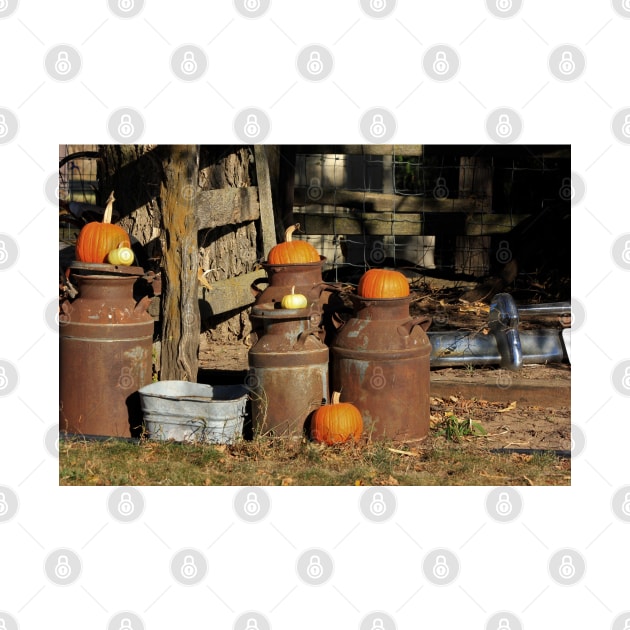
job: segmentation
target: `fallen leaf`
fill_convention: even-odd
[[[294,481],[294,479],[290,477],[285,477],[284,479],[283,477],[281,484],[282,486],[286,486],[293,485]]]
[[[513,410],[515,409],[517,405],[517,401],[513,401],[505,408],[496,410],[496,413],[502,413]]]

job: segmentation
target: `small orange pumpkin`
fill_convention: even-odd
[[[408,282],[405,276],[398,271],[382,269],[371,269],[364,273],[359,282],[358,289],[358,296],[365,298],[398,298],[408,296],[410,292]]]
[[[308,242],[298,240],[296,241],[292,240],[292,235],[295,230],[299,229],[299,223],[289,227],[285,232],[285,242],[278,244],[271,249],[268,255],[268,264],[300,264],[318,262],[320,261],[320,256],[316,249]]]
[[[333,392],[331,404],[324,405],[314,412],[311,419],[311,437],[315,440],[329,445],[346,442],[352,439],[356,441],[360,439],[363,428],[362,416],[358,408],[349,402],[339,403],[340,392]]]
[[[111,223],[112,207],[115,200],[113,190],[108,199],[102,222],[95,221],[89,223],[82,228],[77,238],[76,249],[76,256],[78,261],[90,263],[106,263],[109,252],[120,247],[131,247],[129,235],[122,227]]]

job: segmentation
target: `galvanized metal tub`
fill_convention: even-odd
[[[243,385],[230,385],[216,386],[180,381],[159,381],[143,387],[139,392],[146,430],[151,439],[184,442],[220,443],[227,444],[232,443],[242,435],[246,404],[248,395],[247,390]]]

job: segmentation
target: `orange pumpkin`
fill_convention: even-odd
[[[361,277],[358,287],[358,296],[365,298],[398,298],[408,296],[410,292],[408,282],[405,276],[401,273],[397,271],[381,269],[370,269]]]
[[[309,243],[305,241],[292,241],[292,233],[299,228],[299,223],[289,227],[285,232],[285,242],[278,244],[271,249],[268,256],[268,264],[300,264],[318,262],[320,261],[320,256],[316,249]]]
[[[311,421],[311,437],[315,440],[329,445],[346,442],[352,439],[356,441],[360,439],[363,428],[362,416],[358,408],[349,402],[339,403],[340,393],[334,391],[331,404],[322,406],[313,413]]]
[[[122,227],[111,223],[112,207],[115,199],[112,191],[108,199],[102,222],[90,222],[82,228],[77,238],[76,249],[76,256],[78,261],[90,263],[106,263],[109,252],[120,247],[131,247],[129,235]]]

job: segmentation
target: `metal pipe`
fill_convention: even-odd
[[[451,367],[471,365],[492,365],[505,363],[499,348],[495,334],[474,334],[458,332],[427,332],[432,348],[430,363],[430,367]],[[548,363],[555,363],[569,360],[562,339],[561,330],[544,329],[535,332],[525,331],[520,333],[520,345],[523,364]]]
[[[517,308],[519,316],[556,315],[560,316],[565,315],[571,315],[571,302],[557,302],[555,303],[538,304],[528,305],[522,305]]]

